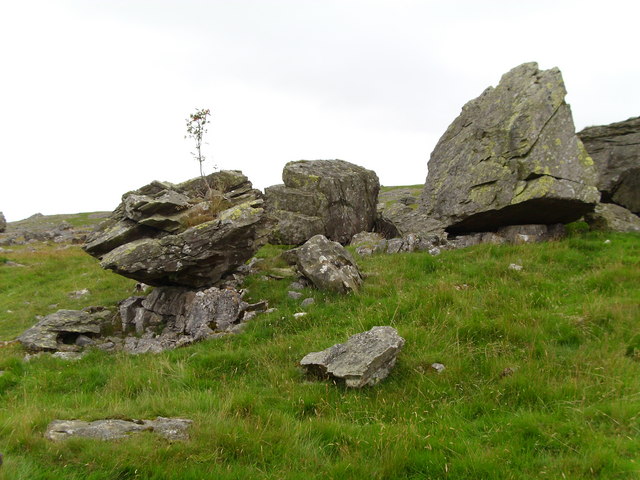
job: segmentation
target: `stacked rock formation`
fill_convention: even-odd
[[[375,221],[379,181],[376,173],[342,160],[327,160],[287,162],[282,175],[284,184],[269,187],[264,191],[268,214],[278,222],[270,238],[270,243],[297,245],[302,244],[314,235],[321,234],[334,241],[345,244],[358,232],[371,230]]]
[[[6,225],[6,220],[4,216],[3,212],[0,212],[0,233],[4,232],[6,229],[7,223]]]
[[[248,180],[240,171],[220,171],[207,177],[208,187],[203,179],[197,178],[178,185],[164,182],[154,182],[138,190],[127,193],[109,219],[102,223],[88,239],[84,247],[85,251],[101,260],[101,266],[127,277],[155,286],[182,286],[199,288],[213,285],[226,274],[244,263],[267,241],[269,226],[264,210],[261,192],[254,189]]]
[[[494,230],[505,225],[567,223],[578,219],[592,210],[599,199],[593,162],[576,135],[570,109],[564,100],[566,93],[561,74],[557,68],[541,71],[536,63],[526,63],[505,74],[497,87],[485,90],[481,96],[467,103],[458,118],[451,124],[434,149],[428,165],[428,175],[421,199],[424,214],[449,232],[457,233]]]
[[[598,173],[598,180],[597,185],[602,194],[602,201],[608,203],[614,203],[623,207],[636,214],[640,214],[640,116],[625,121],[603,126],[590,127],[583,130],[578,134],[589,154],[594,160]]]

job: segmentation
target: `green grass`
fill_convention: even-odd
[[[433,256],[422,253],[377,256],[357,259],[367,278],[362,292],[345,297],[309,289],[304,293],[317,299],[304,317],[294,319],[300,302],[287,297],[289,280],[269,280],[259,274],[247,280],[250,300],[268,299],[278,311],[257,317],[242,334],[156,355],[129,356],[93,352],[75,364],[44,357],[23,363],[24,352],[16,344],[0,348],[0,449],[6,455],[0,478],[13,479],[360,479],[583,479],[640,479],[640,236],[629,234],[576,234],[560,242],[518,246],[480,246]],[[65,251],[46,246],[34,253],[22,248],[2,255],[27,267],[0,266],[0,340],[9,340],[34,322],[34,315],[49,313],[48,304],[57,303],[60,308],[79,308],[94,304],[112,304],[130,294],[133,282],[101,270],[95,261],[74,247]],[[377,387],[355,390],[306,378],[297,363],[308,352],[323,349],[375,325],[394,325],[407,342],[391,375]],[[52,419],[153,418],[158,415],[193,418],[191,441],[171,444],[149,433],[114,443],[81,440],[52,444],[42,434]],[[267,247],[258,253],[267,260],[264,268],[281,265],[273,258],[283,247]],[[70,300],[66,293],[83,288],[93,291],[89,299]],[[438,375],[429,366],[438,361],[447,369]],[[524,265],[520,273],[507,268],[510,262]],[[502,375],[507,366],[515,373]]]

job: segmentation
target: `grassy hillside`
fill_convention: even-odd
[[[15,344],[0,349],[0,452],[4,453],[1,479],[328,479],[517,479],[640,478],[640,236],[629,234],[577,234],[560,242],[519,246],[480,246],[433,256],[417,253],[357,259],[367,278],[363,292],[345,297],[307,290],[316,300],[304,317],[294,319],[300,302],[287,297],[288,281],[267,280],[259,274],[249,279],[250,300],[267,299],[278,311],[255,318],[244,333],[157,355],[128,356],[93,352],[76,363],[44,357],[22,362],[24,352]],[[51,245],[33,252],[22,246],[0,256],[26,266],[12,268],[0,261],[0,340],[9,340],[35,322],[34,315],[98,304],[111,305],[131,294],[134,282],[100,270],[95,260],[73,247],[62,251]],[[392,374],[379,386],[356,391],[306,378],[297,363],[307,352],[321,350],[375,325],[393,325],[407,341]],[[80,440],[51,444],[42,435],[52,419],[153,418],[159,415],[192,418],[191,441],[171,444],[149,433],[114,443]],[[85,287],[93,293],[87,298],[72,301],[66,294]],[[281,249],[267,246],[259,255],[270,259]],[[429,366],[438,361],[447,368],[439,375]],[[511,262],[524,266],[522,272],[508,269]]]

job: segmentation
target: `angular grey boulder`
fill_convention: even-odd
[[[245,176],[239,171],[221,171],[206,177],[214,189],[210,199],[202,179],[194,179],[178,185],[156,182],[124,195],[122,202],[107,221],[103,222],[89,238],[84,246],[85,251],[101,260],[101,266],[127,277],[155,286],[174,285],[200,288],[210,286],[252,257],[259,247],[266,243],[270,225],[264,212],[261,193],[253,188]]]
[[[158,417],[154,420],[132,420],[108,419],[89,422],[78,420],[54,420],[49,424],[45,433],[45,438],[54,441],[62,441],[71,438],[89,438],[106,441],[122,439],[141,432],[153,432],[169,440],[189,440],[188,430],[193,423],[190,419]]]
[[[362,284],[363,278],[352,255],[340,244],[329,240],[322,235],[317,235],[309,239],[303,246],[287,251],[284,256],[288,262],[295,265],[300,273],[312,283],[316,288],[341,293],[347,293],[359,290]]]
[[[278,222],[270,238],[271,243],[295,245],[302,244],[317,233],[345,245],[353,235],[361,231],[371,231],[375,221],[379,181],[375,172],[342,160],[324,160],[308,161],[303,160],[286,163],[282,175],[284,185],[277,185],[269,187],[264,191],[268,214]]]
[[[599,199],[594,164],[576,135],[570,109],[564,100],[566,93],[561,74],[557,68],[541,71],[536,63],[526,63],[505,74],[497,87],[487,89],[477,98],[467,103],[436,145],[428,164],[428,174],[421,200],[424,211],[428,217],[439,221],[446,230],[453,233],[488,231],[510,224],[550,224],[572,222],[592,210]]]
[[[99,335],[105,327],[111,324],[114,315],[109,310],[89,308],[81,311],[71,310],[60,310],[45,317],[18,337],[18,341],[29,351],[77,351],[81,348],[76,342],[79,337],[93,338]]]
[[[314,352],[305,356],[300,363],[310,374],[325,378],[331,378],[343,381],[347,387],[360,388],[369,385],[375,385],[388,376],[396,362],[397,356],[406,341],[399,335],[394,328],[386,326],[377,326],[368,331],[354,335],[344,344],[338,344],[320,352]]]
[[[602,194],[602,201],[615,203],[624,207],[636,214],[640,214],[640,116],[623,121],[604,126],[598,126],[586,128],[578,133],[587,151],[594,161],[598,171],[598,187]]]
[[[585,215],[585,220],[593,230],[598,230],[618,232],[640,232],[640,217],[639,217],[623,207],[612,203],[604,203],[596,205],[595,211]]]

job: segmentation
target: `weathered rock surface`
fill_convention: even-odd
[[[596,205],[595,211],[585,215],[585,220],[593,230],[599,230],[619,232],[640,232],[640,217],[634,214],[630,211],[618,205],[610,203],[603,203]]]
[[[49,424],[45,433],[45,438],[54,441],[62,441],[71,438],[89,438],[106,441],[121,439],[142,432],[153,432],[168,440],[189,440],[188,429],[194,423],[190,419],[158,417],[154,420],[132,420],[108,419],[89,422],[78,420],[54,420]]]
[[[593,159],[598,171],[598,181],[597,185],[602,194],[602,201],[616,203],[635,213],[640,215],[640,116],[608,125],[585,128],[578,134],[589,154]]]
[[[421,200],[426,216],[438,221],[451,233],[489,231],[510,224],[547,224],[572,222],[592,210],[599,199],[593,162],[576,135],[570,109],[564,100],[566,93],[561,74],[557,68],[541,71],[535,63],[526,63],[503,75],[498,87],[487,89],[477,98],[467,103],[458,118],[451,124],[434,149],[428,164],[428,174]]]
[[[18,340],[28,351],[78,351],[81,347],[76,343],[79,337],[93,338],[99,336],[105,327],[111,325],[114,313],[106,309],[90,307],[81,311],[71,310],[61,310],[46,316],[35,325],[23,333]]]
[[[297,245],[302,244],[314,235],[321,234],[334,241],[346,244],[353,235],[361,231],[370,231],[374,226],[379,185],[378,177],[374,172],[341,160],[327,160],[305,161],[287,162],[282,175],[284,184],[268,187],[265,191],[266,204],[269,215],[276,220],[277,224],[270,238],[271,243]]]
[[[124,195],[122,202],[107,221],[103,222],[88,239],[84,247],[87,252],[101,260],[101,266],[127,277],[155,286],[170,285],[200,288],[213,285],[227,273],[242,265],[267,241],[269,226],[263,207],[261,193],[253,188],[247,178],[240,171],[220,171],[207,177],[214,190],[213,198],[205,200],[207,191],[202,179],[197,178],[178,185],[156,182]]]
[[[205,290],[194,291],[178,287],[162,287],[154,289],[147,297],[131,297],[120,304],[120,313],[124,333],[135,332],[138,336],[129,336],[125,338],[123,348],[126,352],[136,354],[151,352],[156,353],[222,335],[239,331],[243,323],[252,318],[257,310],[264,310],[268,307],[265,302],[252,305],[242,300],[240,293],[234,290],[211,287]]]
[[[322,235],[315,235],[300,247],[287,251],[284,258],[290,263],[296,266],[301,275],[308,279],[316,288],[341,293],[347,293],[358,290],[362,284],[363,279],[355,261],[351,255],[340,243],[329,240]]]
[[[397,356],[406,341],[399,335],[394,328],[386,326],[377,326],[368,331],[354,335],[344,344],[338,344],[320,352],[314,352],[307,355],[299,363],[311,374],[325,378],[331,378],[343,381],[347,387],[359,388],[369,385],[375,385],[388,376],[396,362]]]
[[[7,224],[6,219],[3,213],[3,212],[0,211],[0,233],[4,232],[6,229]]]

